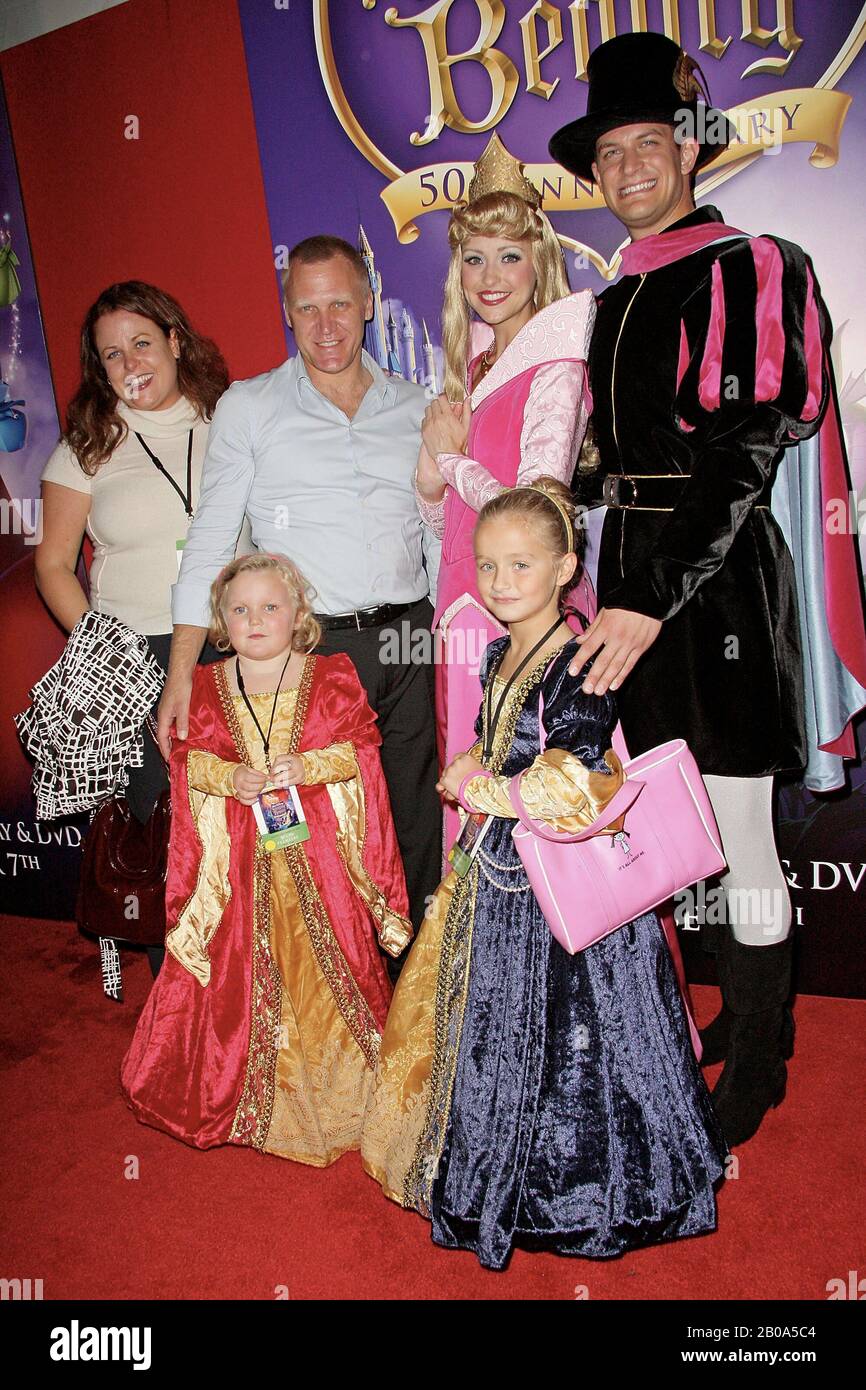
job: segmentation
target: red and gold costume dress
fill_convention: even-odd
[[[238,762],[265,771],[261,739],[240,697],[230,692],[224,663],[198,668],[194,677],[188,738],[173,747],[171,766],[173,820],[168,874],[166,960],[140,1018],[122,1069],[122,1088],[137,1118],[199,1148],[234,1142],[321,1167],[359,1145],[361,1122],[392,992],[377,942],[397,956],[411,937],[404,878],[379,757],[380,735],[352,662],[340,655],[307,657],[298,687],[279,694],[271,743],[273,751],[301,753],[306,779],[298,791],[312,838],[270,854],[261,849],[252,810],[232,798],[231,776]],[[268,719],[274,692],[251,696],[260,722]]]

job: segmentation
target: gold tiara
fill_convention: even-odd
[[[495,132],[491,137],[483,153],[474,166],[474,175],[468,187],[467,197],[470,203],[490,193],[506,192],[515,194],[537,210],[541,204],[541,197],[537,190],[523,174],[524,165],[509,153]]]

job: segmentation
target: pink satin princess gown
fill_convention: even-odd
[[[473,534],[478,512],[485,503],[506,489],[550,475],[570,485],[591,406],[586,363],[596,309],[593,294],[587,290],[569,296],[540,311],[524,326],[471,393],[472,418],[465,455],[440,454],[436,460],[447,485],[444,500],[434,505],[417,498],[421,515],[443,542],[434,627],[440,637],[436,644],[436,706],[439,755],[443,766],[475,743],[474,725],[479,703],[479,667],[488,643],[506,630],[481,603],[476,585]],[[494,331],[484,323],[474,323],[467,383],[473,379],[478,357],[492,341]],[[595,598],[589,578],[584,576],[568,598],[591,619],[595,614]],[[447,851],[460,828],[456,812],[446,807],[444,841]]]

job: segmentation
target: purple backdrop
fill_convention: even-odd
[[[533,8],[529,0],[439,0],[403,0],[395,6],[368,0],[316,0],[283,8],[239,0],[276,267],[296,240],[327,231],[357,242],[363,224],[381,280],[380,346],[388,364],[408,375],[414,358],[416,379],[430,381],[430,361],[422,356],[422,319],[429,329],[438,381],[442,379],[438,347],[441,288],[447,262],[446,209],[414,216],[418,239],[403,243],[381,195],[401,172],[461,166],[478,158],[491,131],[444,129],[427,144],[412,144],[411,134],[425,132],[434,103],[421,27],[388,25],[386,13],[424,24],[428,49],[436,39],[429,22],[438,15],[450,55],[472,50],[487,32],[508,76],[515,68],[520,81],[495,128],[509,150],[527,163],[548,164],[547,142],[554,129],[586,110],[586,83],[576,79],[572,11],[566,1],[546,6],[545,16],[561,25],[562,40],[540,64],[540,80],[557,84],[549,99],[528,90],[521,22]],[[856,271],[866,258],[866,230],[859,208],[866,144],[863,45],[866,17],[858,0],[801,0],[788,6],[794,33],[768,36],[766,44],[744,41],[740,0],[683,0],[668,7],[679,19],[681,43],[699,58],[715,104],[727,109],[751,101],[769,110],[775,98],[788,108],[775,129],[793,128],[791,143],[772,142],[755,158],[709,176],[698,186],[698,202],[718,202],[728,222],[754,232],[773,231],[808,247],[837,329],[835,357],[855,489],[866,493],[866,311],[855,289]],[[866,995],[866,909],[866,773],[853,768],[850,791],[818,799],[795,784],[780,794],[780,844],[790,867],[793,900],[801,926],[801,986],[817,992]],[[558,233],[611,260],[624,235],[604,208],[549,210]],[[489,71],[477,61],[462,61],[437,72],[444,82],[451,76],[457,106],[468,122],[481,122],[492,105]],[[618,33],[630,31],[632,6],[624,0],[606,6],[595,1],[582,6],[590,52],[602,38],[601,15],[609,7]],[[605,288],[600,272],[570,246],[568,259],[572,288]],[[731,40],[720,59],[698,49],[713,15],[717,37]],[[647,0],[648,28],[662,30],[662,4]],[[550,38],[543,18],[535,19],[537,47],[542,53]],[[775,4],[758,6],[764,26],[776,26]],[[460,170],[448,176],[451,197],[460,196],[463,180]],[[705,973],[700,953],[693,952],[692,975]],[[421,186],[441,187],[442,168]],[[357,145],[365,141],[379,153],[366,158]],[[339,105],[338,83],[344,100],[338,117],[327,88]],[[809,162],[817,144],[830,151]],[[377,347],[375,323],[367,346]]]

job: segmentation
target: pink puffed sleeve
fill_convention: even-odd
[[[529,393],[521,436],[520,461],[517,478],[518,484],[527,484],[544,475],[554,477],[570,486],[591,407],[585,363],[578,361],[560,361],[542,365],[534,379]]]
[[[555,477],[568,485],[571,481],[591,406],[584,361],[550,361],[539,367],[534,376],[528,395],[521,434],[517,484],[528,484],[543,475]],[[436,461],[443,478],[476,512],[503,490],[503,485],[478,461],[459,454],[439,454]]]

